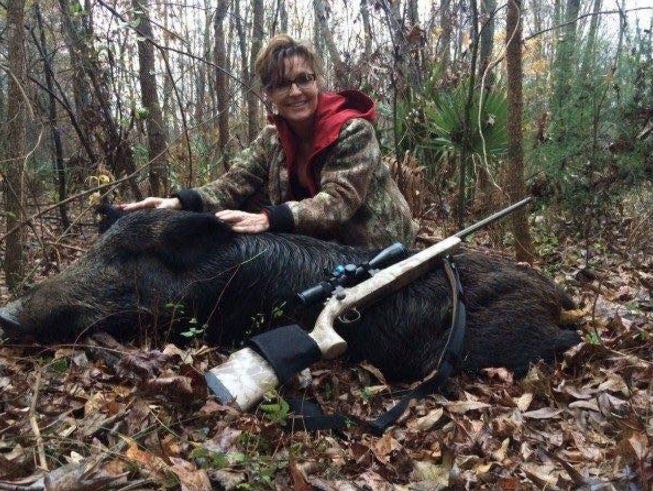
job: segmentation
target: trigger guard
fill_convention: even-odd
[[[338,321],[342,324],[349,324],[357,322],[361,319],[361,315],[359,311],[355,308],[354,308],[342,314],[338,317]]]

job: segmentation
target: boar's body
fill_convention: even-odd
[[[236,235],[211,215],[163,210],[136,212],[121,218],[99,238],[89,252],[61,274],[40,284],[14,307],[21,328],[16,332],[5,326],[8,337],[30,335],[42,342],[75,339],[91,330],[104,329],[122,338],[138,336],[142,328],[155,328],[160,335],[192,318],[207,324],[207,338],[212,343],[227,345],[277,325],[298,322],[310,330],[322,306],[300,309],[292,301],[294,294],[325,279],[325,274],[339,264],[362,263],[376,253],[298,235],[277,234]],[[495,257],[468,251],[455,255],[468,312],[463,369],[472,370],[490,366],[503,366],[523,372],[531,362],[543,359],[549,361],[579,341],[578,333],[560,328],[561,309],[571,307],[570,301],[551,281],[535,271]],[[421,279],[363,311],[359,322],[335,326],[348,343],[350,355],[373,362],[390,380],[416,380],[435,368],[449,329],[450,287],[440,266]]]

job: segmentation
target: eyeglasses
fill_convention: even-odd
[[[294,83],[302,91],[310,89],[316,80],[316,76],[315,73],[303,73],[291,80],[282,80],[275,84],[267,87],[268,91],[278,94],[285,93],[289,93]]]

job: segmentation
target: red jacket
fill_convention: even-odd
[[[354,118],[362,118],[372,122],[375,118],[376,114],[374,102],[362,92],[354,90],[349,90],[337,93],[331,92],[320,92],[318,96],[314,134],[316,135],[310,154],[308,168],[311,169],[316,157],[325,149],[337,141],[343,124]],[[277,115],[270,118],[277,128],[282,146],[286,159],[289,176],[292,182],[297,182],[296,156],[296,138],[285,119]],[[309,172],[310,178],[308,197],[315,196],[319,190],[316,176],[313,172]],[[301,191],[293,189],[296,198],[300,197]]]

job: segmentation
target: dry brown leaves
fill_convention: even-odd
[[[554,272],[560,281],[572,287],[580,303],[581,325],[585,341],[552,366],[535,365],[521,381],[503,368],[456,376],[451,384],[458,397],[448,400],[438,394],[413,403],[397,424],[380,438],[355,425],[342,432],[324,431],[310,434],[282,427],[286,417],[283,401],[244,415],[208,397],[202,374],[225,358],[213,349],[199,344],[185,349],[170,345],[154,350],[124,345],[101,334],[76,346],[0,348],[0,490],[51,490],[159,489],[193,491],[216,489],[273,489],[298,491],[486,489],[509,491],[537,489],[568,490],[645,490],[653,488],[653,334],[651,326],[652,251],[621,248],[617,238],[588,264],[578,247],[560,245]],[[283,395],[315,398],[327,413],[340,412],[371,420],[393,404],[398,387],[389,387],[375,368],[365,364],[350,366],[340,361],[316,365],[307,389],[288,388]]]

